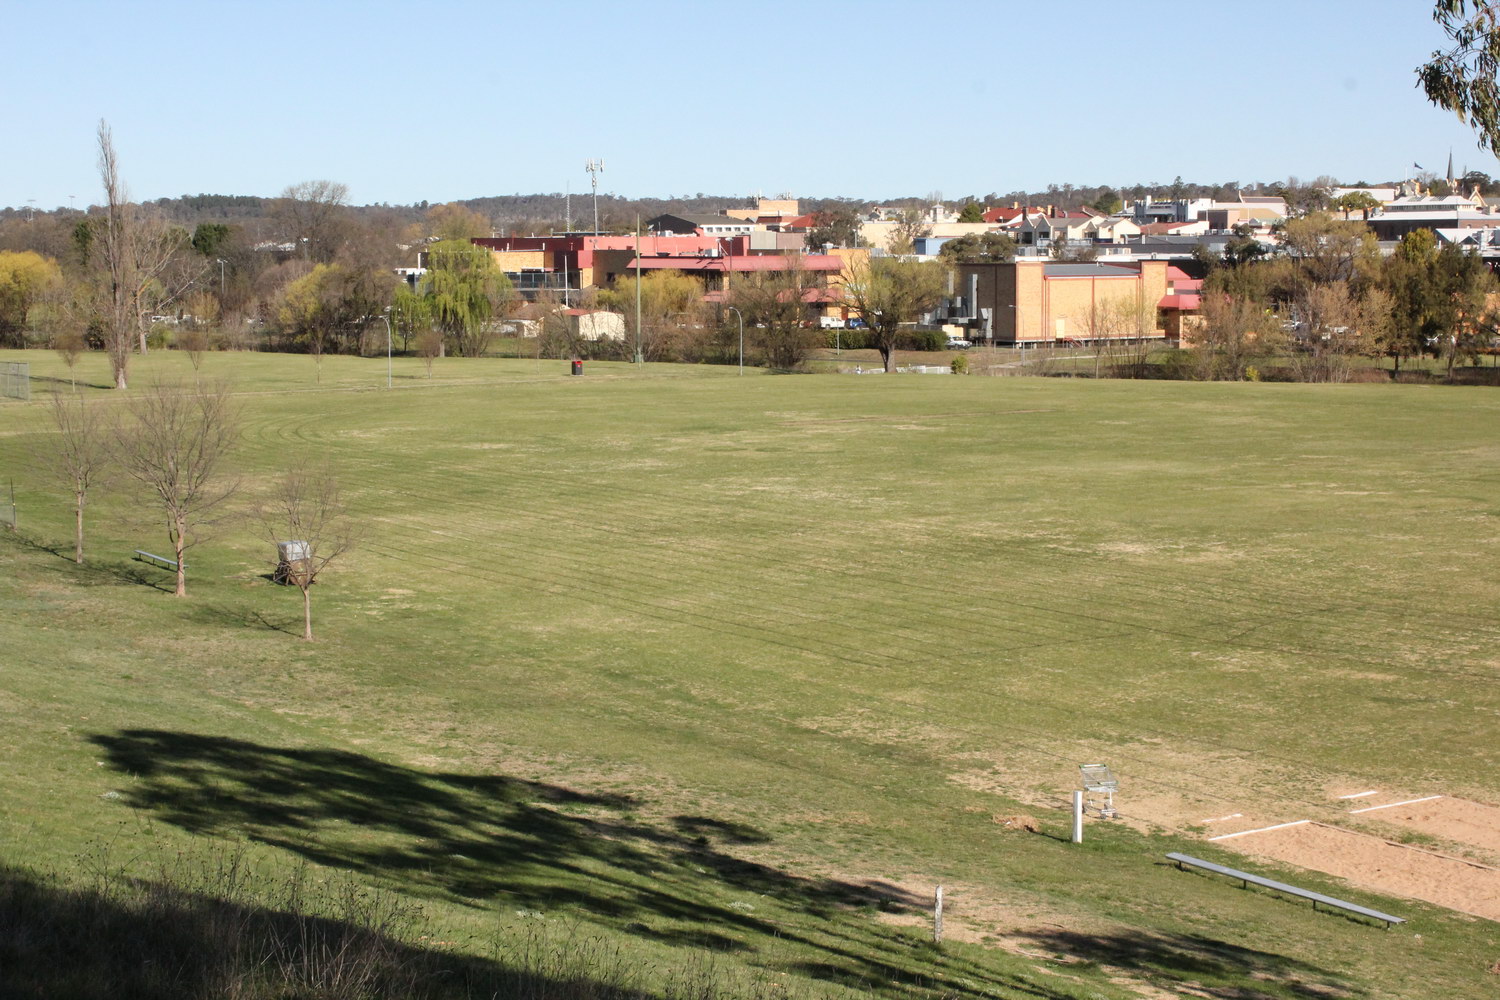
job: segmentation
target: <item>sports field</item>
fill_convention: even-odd
[[[247,840],[270,867],[301,858],[422,900],[467,933],[498,920],[571,921],[666,966],[705,946],[729,972],[783,974],[798,988],[1008,996],[1134,996],[1196,984],[1216,996],[1478,996],[1500,951],[1500,898],[1484,895],[1500,855],[1485,809],[1499,804],[1500,394],[1476,388],[1168,383],[928,376],[736,376],[732,368],[592,364],[581,379],[555,361],[439,361],[432,378],[403,358],[388,392],[383,359],[310,358],[209,354],[202,375],[232,378],[246,428],[238,459],[250,492],[293,459],[325,456],[335,464],[363,525],[363,544],[313,589],[318,642],[301,643],[299,596],[269,582],[275,551],[248,523],[229,526],[190,555],[190,597],[172,599],[165,575],[125,557],[165,542],[159,517],[124,487],[91,506],[91,565],[72,566],[68,502],[33,472],[25,453],[47,430],[46,393],[69,390],[66,368],[49,353],[7,353],[33,363],[33,403],[0,402],[0,476],[15,478],[21,531],[2,540],[0,742],[13,766],[0,775],[4,862],[65,870],[80,853],[130,857]],[[1412,918],[1391,933],[1163,865],[1169,849],[1226,861]],[[1108,762],[1120,780],[1120,823],[1091,823],[1083,847],[1067,844],[1066,798],[1087,762]],[[1388,873],[1399,860],[1351,866],[1327,829],[1466,863],[1474,879]],[[948,948],[922,950],[922,907],[940,882],[951,900]],[[162,353],[136,362],[134,378],[193,375],[185,357]],[[80,365],[81,391],[110,405],[101,358]],[[1207,838],[1305,820],[1304,826],[1212,842]],[[995,821],[1016,814],[1040,821],[1040,836]]]

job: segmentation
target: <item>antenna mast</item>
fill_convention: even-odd
[[[604,170],[604,163],[602,159],[587,159],[584,167],[590,174],[593,197],[594,219],[593,233],[597,236],[599,232],[599,225],[597,195],[597,176]]]

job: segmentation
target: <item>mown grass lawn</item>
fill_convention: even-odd
[[[72,566],[67,504],[26,457],[47,432],[46,391],[71,391],[56,357],[32,351],[34,402],[0,404],[0,475],[15,478],[22,530],[3,542],[0,820],[7,863],[69,869],[80,855],[136,865],[165,853],[248,840],[271,871],[301,858],[418,899],[478,941],[507,921],[602,935],[663,969],[706,947],[729,974],[783,974],[791,984],[981,996],[1119,996],[1186,983],[1272,995],[1477,996],[1500,949],[1496,926],[1294,872],[1279,876],[1414,916],[1390,933],[1164,867],[1165,850],[1210,854],[1187,820],[1250,807],[1287,818],[1332,816],[1331,789],[1368,784],[1500,801],[1496,764],[1500,395],[1473,388],[1159,383],[932,377],[770,377],[720,368],[593,363],[579,380],[560,361],[441,359],[430,381],[418,361],[398,358],[391,392],[384,360],[296,357],[208,354],[201,376],[230,378],[243,406],[246,496],[291,460],[326,457],[338,467],[365,532],[360,548],[313,589],[318,642],[300,643],[300,598],[268,581],[275,550],[246,523],[228,526],[190,555],[190,597],[174,601],[161,574],[125,557],[164,542],[159,517],[123,486],[91,506],[90,565]],[[1082,848],[1066,844],[1065,797],[1084,761],[1114,766],[1127,823],[1093,826]],[[921,945],[922,908],[937,883],[947,885],[956,942],[940,953]],[[162,352],[136,362],[133,379],[193,376],[185,357]],[[100,357],[80,364],[81,391],[114,406]],[[1044,836],[1008,831],[991,818],[1022,811],[1042,819]]]

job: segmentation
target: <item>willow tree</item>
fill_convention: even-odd
[[[433,244],[427,251],[427,268],[423,283],[423,292],[432,322],[452,344],[455,353],[461,356],[474,357],[482,355],[492,335],[492,322],[507,316],[515,299],[514,289],[505,274],[498,269],[488,249],[463,240],[446,240]]]

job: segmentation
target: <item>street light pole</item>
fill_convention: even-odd
[[[386,388],[390,388],[390,306],[386,306],[386,312],[381,313],[380,318],[386,320]]]
[[[643,366],[643,356],[641,346],[641,319],[642,307],[641,303],[642,289],[641,281],[642,277],[640,240],[641,236],[639,214],[636,220],[635,247],[636,257],[635,262],[636,276],[635,291],[636,295],[635,310],[635,351],[634,364]]]
[[[744,371],[744,330],[743,317],[741,312],[738,308],[731,306],[726,307],[735,313],[737,317],[739,325],[739,375],[743,375]]]

